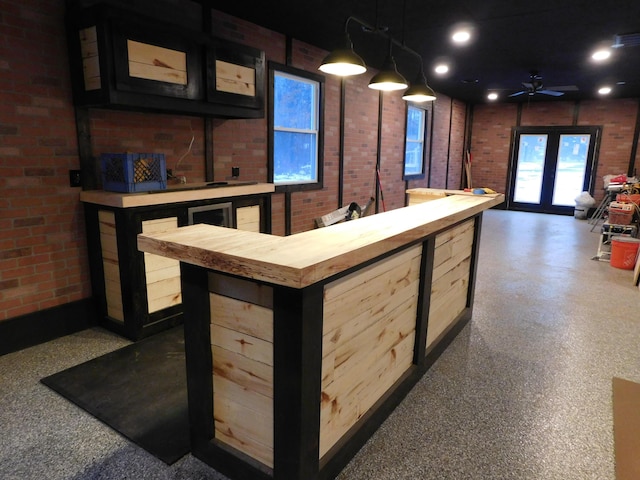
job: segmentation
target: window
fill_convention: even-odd
[[[271,140],[270,157],[270,179],[280,191],[322,188],[322,134],[321,127],[323,123],[322,94],[323,81],[321,76],[280,65],[270,65],[271,94],[270,105],[270,136]]]
[[[407,180],[423,178],[425,173],[424,162],[424,144],[425,134],[426,110],[409,105],[407,109],[405,152],[403,179]]]

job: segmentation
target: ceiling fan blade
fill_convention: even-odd
[[[522,82],[522,85],[525,89],[532,90],[534,89],[534,83],[532,82]]]
[[[522,90],[524,91],[520,91],[509,95],[509,97],[513,97],[522,95],[528,92],[526,91]]]
[[[539,90],[535,93],[537,93],[554,96],[561,96],[565,94],[562,92],[551,90],[546,90],[542,89],[544,90]]]
[[[575,85],[559,85],[557,86],[548,86],[547,89],[550,90],[566,92],[577,91],[579,90],[577,86]]]

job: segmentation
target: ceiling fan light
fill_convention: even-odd
[[[319,70],[325,73],[341,76],[349,76],[363,74],[367,69],[364,60],[350,48],[339,48],[328,54],[321,63]]]

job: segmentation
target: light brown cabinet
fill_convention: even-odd
[[[115,108],[233,118],[260,118],[264,116],[265,55],[260,50],[216,37],[206,32],[179,26],[108,5],[100,4],[86,8],[70,9],[67,16],[67,32],[74,101],[76,106]]]
[[[233,195],[234,189],[254,190],[258,192],[233,196],[170,202],[172,194],[183,200],[179,193],[137,194],[121,194],[101,191],[83,192],[81,196],[85,210],[93,295],[97,305],[101,325],[133,340],[137,340],[182,322],[182,288],[179,262],[155,254],[140,252],[137,247],[137,237],[138,233],[153,234],[169,230],[192,223],[211,223],[249,231],[270,233],[270,191],[273,186],[258,185],[227,187],[221,195]],[[154,197],[162,199],[164,195],[167,203],[156,203],[149,205],[134,205]],[[183,196],[190,192],[182,192]]]

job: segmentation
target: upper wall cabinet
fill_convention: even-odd
[[[212,37],[199,31],[185,29],[104,5],[71,12],[67,15],[67,27],[74,101],[77,106],[111,107],[148,111],[156,111],[233,118],[258,118],[264,116],[264,78],[265,59],[262,51],[243,45]]]
[[[257,54],[256,50],[245,46],[222,41],[214,41],[214,47],[207,49],[207,100],[212,103],[242,106],[255,109],[263,109],[265,73],[263,54]]]

